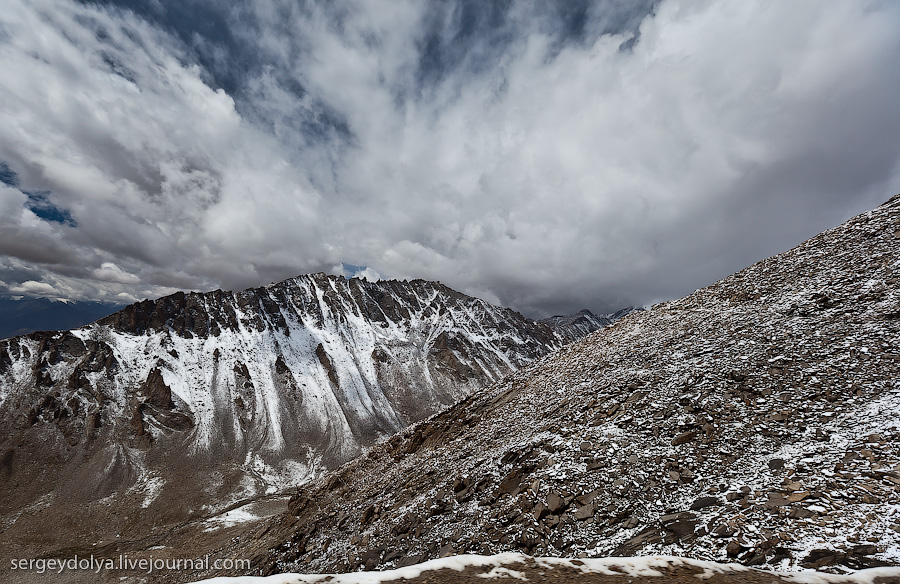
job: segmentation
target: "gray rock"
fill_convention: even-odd
[[[790,504],[789,502],[782,493],[774,492],[768,493],[768,498],[766,502],[766,507],[773,509],[779,507],[785,506]]]
[[[554,491],[548,495],[546,505],[551,514],[557,515],[564,510],[567,506],[565,501],[558,493]]]
[[[695,500],[690,507],[690,510],[695,511],[703,509],[708,507],[720,505],[721,503],[718,497],[710,496],[705,497],[701,497]]]
[[[595,508],[593,504],[587,504],[577,509],[574,515],[575,519],[583,521],[592,517],[595,512]]]
[[[690,430],[681,433],[677,435],[672,439],[671,444],[675,446],[691,442],[697,437],[697,432],[694,430]]]

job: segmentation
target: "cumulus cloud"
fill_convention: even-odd
[[[53,286],[45,282],[40,282],[28,280],[19,284],[15,284],[8,287],[9,291],[15,294],[32,295],[37,295],[47,297],[61,297],[63,294]]]
[[[358,270],[354,273],[352,277],[364,279],[370,282],[377,282],[382,279],[381,275],[375,270],[370,267],[364,268],[366,269]]]
[[[536,316],[588,307],[602,311],[679,296],[795,243],[883,201],[900,189],[900,115],[893,98],[900,89],[900,5],[888,2],[617,2],[381,2],[299,3],[277,0],[221,5],[206,2],[78,4],[67,0],[11,0],[0,18],[0,100],[4,105],[0,127],[0,274],[9,292],[26,293],[25,282],[38,282],[76,298],[136,298],[182,289],[241,288],[342,264],[371,267],[367,277],[431,278]]]

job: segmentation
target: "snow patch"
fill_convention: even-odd
[[[491,566],[495,568],[502,568],[504,564],[512,564],[521,563],[526,560],[527,556],[515,553],[505,553],[492,556],[462,555],[431,560],[413,566],[377,572],[362,572],[346,574],[314,574],[310,575],[286,574],[264,577],[221,577],[200,581],[204,584],[311,584],[326,581],[330,584],[378,584],[386,581],[418,578],[423,572],[447,569],[463,572],[467,567]]]
[[[240,523],[253,522],[261,517],[249,511],[249,505],[231,510],[206,520],[203,524],[207,526],[202,531],[208,532],[227,527],[231,527]]]
[[[166,482],[160,477],[152,477],[147,480],[144,487],[145,493],[144,501],[142,503],[142,508],[148,508],[160,495],[162,487]]]
[[[565,568],[577,570],[584,574],[595,574],[636,577],[665,577],[663,570],[677,566],[690,566],[702,569],[702,573],[695,575],[699,580],[708,579],[715,574],[756,571],[752,568],[732,563],[728,564],[668,556],[623,557],[571,559],[549,557],[535,558],[516,553],[505,553],[492,556],[462,555],[432,560],[413,566],[377,572],[361,572],[345,574],[286,574],[264,577],[220,577],[199,581],[194,584],[313,584],[326,581],[330,584],[377,584],[388,581],[419,578],[424,572],[449,569],[461,572],[470,567],[493,567],[490,571],[477,575],[483,578],[514,578],[527,581],[526,572],[507,568],[506,565],[522,565],[532,560],[539,566],[545,568]],[[813,571],[785,573],[776,572],[778,576],[795,584],[874,584],[876,578],[900,578],[900,568],[872,568],[845,575],[826,574]]]

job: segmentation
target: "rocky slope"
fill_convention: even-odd
[[[557,315],[545,318],[539,321],[554,329],[559,335],[571,342],[577,340],[609,325],[636,310],[642,310],[634,307],[628,307],[609,314],[597,315],[586,309],[570,315]]]
[[[397,567],[449,554],[515,551],[544,556],[674,555],[790,570],[808,567],[838,570],[900,563],[900,202],[899,195],[882,206],[686,297],[638,312],[515,373],[503,381],[410,428],[319,481],[299,489],[282,520],[223,549],[223,553],[255,558],[257,572],[336,572]]]
[[[560,344],[553,331],[512,311],[458,293],[438,283],[350,280],[318,274],[241,292],[181,293],[135,304],[92,325],[66,332],[32,334],[0,342],[0,547],[33,545],[45,553],[57,545],[147,536],[148,530],[209,516],[242,500],[300,484],[346,461],[410,423],[433,414],[488,382],[497,380]]]

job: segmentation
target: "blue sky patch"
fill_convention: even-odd
[[[0,161],[0,183],[2,183],[12,187],[18,187],[19,183],[17,174],[9,168],[9,166],[4,162]]]
[[[68,210],[59,208],[49,200],[50,191],[37,191],[35,192],[23,191],[29,199],[26,205],[34,214],[43,220],[73,227],[77,227],[77,224]]]

